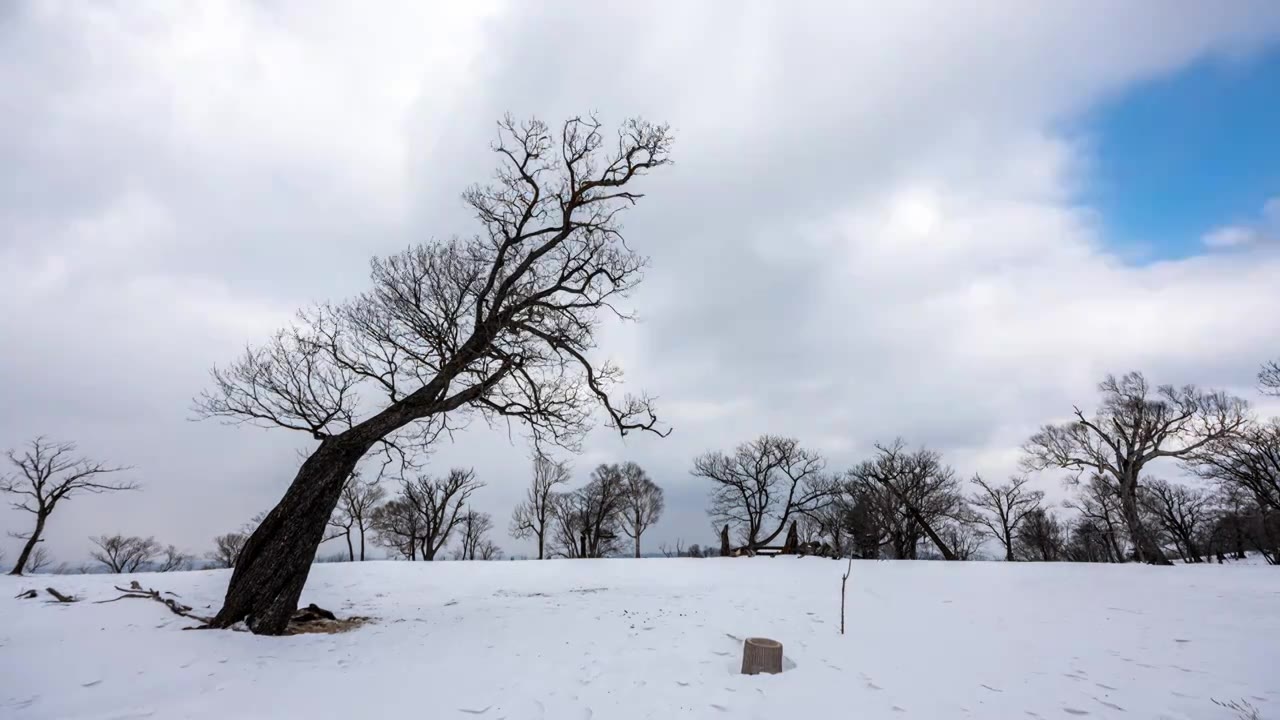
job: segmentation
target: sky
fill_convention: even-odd
[[[644,544],[715,541],[705,512],[707,487],[688,473],[695,455],[772,433],[797,437],[842,470],[895,436],[939,450],[960,474],[1001,478],[1016,471],[1020,444],[1039,426],[1093,405],[1103,375],[1141,369],[1154,382],[1220,387],[1250,398],[1260,415],[1280,413],[1254,390],[1257,366],[1280,353],[1280,146],[1268,131],[1280,124],[1280,4],[1176,2],[734,3],[377,3],[223,0],[182,7],[162,2],[21,2],[0,4],[0,429],[0,447],[15,447],[40,434],[73,441],[89,456],[128,466],[141,492],[70,499],[49,523],[47,547],[58,560],[83,561],[91,534],[146,534],[198,553],[279,498],[313,441],[296,433],[192,421],[192,398],[206,387],[211,366],[229,361],[310,303],[341,299],[366,288],[369,257],[477,229],[458,196],[467,185],[492,176],[495,123],[505,112],[552,121],[594,110],[609,125],[637,115],[673,125],[675,164],[647,180],[644,200],[626,217],[627,240],[652,263],[631,303],[640,322],[605,326],[599,355],[625,367],[627,387],[655,395],[670,438],[593,432],[572,464],[577,487],[597,463],[636,460],[667,490],[667,512]],[[431,470],[470,466],[487,485],[473,497],[502,531],[530,476],[526,442],[479,423],[432,454]],[[30,517],[0,511],[0,530],[22,531]],[[1034,482],[1059,498],[1061,477],[1044,472]],[[500,535],[509,554],[529,547]]]

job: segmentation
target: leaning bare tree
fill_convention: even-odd
[[[1235,433],[1249,420],[1246,401],[1220,392],[1204,392],[1192,386],[1177,388],[1167,385],[1151,388],[1141,373],[1131,372],[1120,378],[1109,376],[1098,386],[1103,398],[1099,411],[1091,419],[1075,407],[1076,420],[1065,424],[1045,426],[1024,445],[1024,466],[1030,470],[1058,468],[1074,471],[1077,476],[1091,471],[1112,477],[1119,491],[1121,510],[1140,561],[1168,565],[1168,559],[1142,522],[1139,501],[1139,477],[1148,463],[1161,458],[1183,459],[1215,441]]]
[[[329,525],[337,530],[347,543],[349,561],[356,560],[355,542],[353,534],[358,536],[359,548],[359,560],[364,562],[366,551],[366,536],[371,527],[373,510],[385,499],[386,491],[375,481],[365,481],[358,472],[354,472],[344,486],[337,505],[329,521]]]
[[[147,565],[163,551],[158,542],[152,537],[143,538],[116,534],[91,537],[90,540],[97,549],[90,552],[90,556],[109,572],[118,574],[135,572]]]
[[[732,454],[709,452],[695,459],[692,475],[713,481],[709,512],[715,524],[727,523],[735,527],[746,548],[753,551],[768,544],[784,531],[793,516],[814,512],[831,501],[836,487],[822,474],[826,461],[818,454],[801,447],[797,439],[764,435],[756,439],[739,445]]]
[[[984,534],[994,539],[1005,548],[1005,561],[1014,561],[1014,540],[1022,523],[1030,512],[1040,506],[1045,492],[1026,488],[1029,479],[1025,477],[1012,477],[1008,483],[993,486],[976,474],[972,481],[979,489],[970,502],[975,511],[974,520],[981,527]]]
[[[0,491],[21,497],[11,503],[12,507],[36,515],[33,531],[12,536],[26,541],[10,574],[21,575],[40,541],[48,520],[60,502],[78,494],[95,494],[139,488],[136,483],[108,481],[104,476],[128,469],[123,467],[109,466],[77,455],[75,443],[52,441],[43,437],[37,437],[21,450],[8,450],[6,456],[15,469],[12,473],[0,477]]]
[[[620,523],[623,532],[634,541],[634,554],[636,558],[641,558],[641,535],[650,527],[658,521],[664,509],[664,492],[639,465],[633,462],[626,462],[621,467],[623,493],[621,502]]]
[[[668,162],[671,136],[667,126],[629,120],[609,143],[595,118],[571,118],[555,135],[540,121],[521,123],[503,120],[495,149],[501,164],[494,182],[463,194],[481,227],[479,235],[418,246],[372,263],[372,288],[354,299],[301,312],[297,322],[231,365],[213,370],[213,387],[196,402],[200,415],[303,431],[319,442],[278,505],[248,541],[213,626],[222,628],[244,619],[256,634],[284,632],[344,482],[361,458],[379,443],[429,445],[435,437],[473,416],[521,421],[537,443],[550,442],[574,448],[588,427],[593,407],[602,407],[616,431],[657,430],[657,419],[646,397],[615,398],[610,392],[622,376],[616,366],[592,360],[601,316],[630,317],[615,303],[638,284],[646,261],[622,240],[620,214],[642,196],[630,189],[634,181]]]
[[[537,542],[539,560],[544,559],[547,536],[550,528],[552,510],[556,495],[556,487],[567,483],[570,478],[570,470],[566,463],[556,461],[541,455],[535,455],[533,481],[526,494],[526,499],[514,509],[510,523],[509,532],[512,537],[519,539],[535,537]]]

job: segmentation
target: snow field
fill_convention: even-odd
[[[144,587],[175,591],[199,613],[217,609],[229,571],[121,576],[43,576],[0,580],[0,719],[467,717],[482,720],[628,720],[644,718],[970,718],[985,720],[1024,718],[1235,718],[1211,700],[1248,700],[1267,718],[1280,716],[1280,574],[1275,568],[1242,566],[1145,567],[1108,565],[854,561],[847,601],[848,635],[839,635],[839,590],[844,561],[785,558],[450,562],[378,562],[315,565],[303,598],[344,615],[371,615],[376,621],[349,633],[268,638],[226,631],[183,632],[193,623],[148,600],[89,604],[119,595],[110,587],[136,578]],[[787,670],[779,676],[741,676],[741,637],[766,636],[784,643]],[[13,598],[20,590],[49,586],[86,599],[70,606]]]

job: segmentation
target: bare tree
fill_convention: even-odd
[[[617,401],[612,393],[622,374],[615,366],[590,359],[596,349],[596,331],[602,316],[631,317],[616,303],[638,285],[646,261],[622,240],[620,214],[642,196],[631,189],[636,180],[668,162],[671,137],[668,127],[635,120],[623,124],[615,142],[607,142],[595,118],[572,118],[555,134],[539,120],[520,124],[509,118],[502,122],[495,150],[501,166],[492,184],[470,188],[463,197],[483,229],[478,235],[419,246],[372,263],[372,289],[340,305],[325,305],[300,313],[297,322],[229,366],[214,369],[212,389],[196,400],[201,416],[302,431],[319,442],[282,499],[247,543],[213,627],[227,627],[247,617],[255,634],[281,634],[286,628],[344,482],[362,458],[379,443],[422,447],[472,417],[523,424],[537,445],[549,442],[576,450],[597,406],[619,433],[661,430],[648,398],[627,396]]]
[[[514,509],[509,530],[512,537],[522,539],[532,536],[536,538],[538,550],[538,559],[545,559],[545,547],[557,486],[566,484],[571,476],[568,465],[538,454],[534,458],[532,483],[526,494],[526,499]]]
[[[1280,513],[1280,418],[1274,418],[1265,423],[1251,423],[1243,427],[1236,433],[1222,437],[1196,451],[1186,458],[1186,466],[1200,477],[1222,485],[1238,487],[1255,498],[1258,504],[1272,512]]]
[[[489,543],[486,536],[493,526],[492,518],[489,514],[469,509],[461,517],[458,526],[461,545],[454,555],[454,559],[463,560],[490,559],[483,557],[483,551]]]
[[[623,532],[634,541],[634,557],[641,558],[641,537],[644,531],[657,522],[664,509],[664,492],[639,465],[633,462],[628,462],[621,465],[622,487],[620,522]]]
[[[984,534],[976,519],[976,515],[968,514],[963,514],[956,519],[943,525],[940,532],[948,548],[952,550],[957,560],[965,561],[977,558],[983,542]]]
[[[44,546],[40,546],[31,553],[26,566],[27,571],[33,574],[37,573],[52,565],[54,559]]]
[[[123,467],[108,466],[77,455],[75,443],[51,441],[44,437],[37,437],[20,450],[8,450],[6,456],[15,469],[12,473],[0,477],[0,491],[21,498],[10,503],[12,507],[35,515],[34,529],[27,533],[10,533],[11,536],[26,541],[10,574],[21,576],[41,538],[49,518],[60,502],[79,494],[99,494],[107,492],[137,489],[136,483],[107,481],[104,476],[128,469]]]
[[[420,474],[415,481],[403,481],[401,497],[419,514],[421,533],[418,539],[422,558],[427,561],[434,560],[439,551],[446,545],[453,531],[462,519],[462,510],[473,492],[484,485],[475,478],[474,469],[453,468],[445,477],[435,478]]]
[[[1090,419],[1077,407],[1074,422],[1045,426],[1024,445],[1024,466],[1030,470],[1061,468],[1081,473],[1092,472],[1110,476],[1118,488],[1122,513],[1140,561],[1162,564],[1169,562],[1142,522],[1139,500],[1139,477],[1148,463],[1161,458],[1184,459],[1207,445],[1237,431],[1248,421],[1247,402],[1220,392],[1203,392],[1191,385],[1179,389],[1166,385],[1152,390],[1141,373],[1132,372],[1118,379],[1110,375],[1098,386],[1103,397],[1100,411]]]
[[[1162,479],[1146,479],[1144,485],[1141,500],[1174,542],[1183,558],[1189,562],[1198,563],[1202,561],[1201,539],[1212,514],[1212,497],[1201,490],[1174,484]]]
[[[193,558],[188,554],[181,551],[174,545],[168,545],[163,551],[163,555],[157,559],[154,569],[158,572],[174,572],[183,571],[191,569],[193,562]]]
[[[1089,562],[1094,563],[1115,562],[1111,541],[1107,536],[1107,532],[1096,519],[1081,516],[1075,519],[1068,529],[1068,535],[1064,553],[1064,559],[1075,562]]]
[[[1043,491],[1026,488],[1030,480],[1025,477],[1012,477],[1008,483],[993,486],[976,474],[971,482],[980,489],[969,502],[975,510],[975,522],[982,528],[984,533],[998,542],[1005,548],[1005,561],[1014,561],[1014,542],[1018,529],[1030,511],[1040,507],[1044,497]]]
[[[234,568],[248,537],[245,533],[237,532],[232,532],[214,537],[214,549],[206,554],[206,558],[217,568]]]
[[[624,488],[621,470],[618,465],[601,464],[592,473],[592,480],[584,487],[572,492],[557,494],[552,507],[552,523],[555,554],[570,558],[602,558],[618,552],[618,537]]]
[[[1053,514],[1043,508],[1037,508],[1028,513],[1015,539],[1015,549],[1020,559],[1031,561],[1058,561],[1063,559],[1065,540],[1063,526]]]
[[[375,541],[382,546],[393,549],[404,559],[412,561],[417,559],[418,550],[422,535],[423,518],[406,498],[399,496],[375,508],[371,517],[371,526],[375,533]]]
[[[888,492],[881,498],[896,501],[896,514],[918,527],[930,540],[945,560],[961,559],[945,540],[941,531],[946,521],[957,522],[967,519],[966,503],[953,469],[943,464],[939,453],[922,448],[910,453],[901,438],[888,445],[876,445],[877,454],[874,459],[866,461],[851,469],[848,474],[849,480],[866,488],[878,486]]]
[[[482,539],[478,545],[477,554],[478,559],[488,561],[501,559],[503,555],[501,548],[491,541],[487,539]]]
[[[358,471],[353,473],[344,486],[337,505],[329,521],[329,525],[337,530],[345,538],[348,550],[348,559],[352,561],[356,559],[355,539],[353,533],[358,536],[359,552],[359,560],[364,562],[366,553],[366,533],[370,530],[373,510],[385,499],[386,491],[375,481],[364,481]]]
[[[1272,361],[1264,364],[1258,375],[1259,387],[1264,394],[1280,396],[1280,361]]]
[[[709,479],[714,483],[708,513],[716,524],[727,523],[735,528],[750,551],[767,545],[783,532],[792,516],[813,512],[831,502],[835,491],[834,483],[824,476],[825,460],[817,454],[801,447],[797,439],[764,435],[754,440],[739,445],[731,455],[720,452],[709,452],[695,459],[692,475]]]
[[[1099,538],[1105,542],[1107,562],[1123,563],[1126,558],[1127,532],[1121,508],[1119,491],[1112,478],[1095,473],[1084,483],[1074,480],[1069,484],[1077,489],[1077,496],[1062,503],[1065,507],[1078,511],[1082,519],[1090,521],[1091,525],[1086,527],[1086,531],[1097,530]]]
[[[133,573],[144,567],[161,552],[160,546],[153,537],[142,537],[116,535],[91,537],[91,541],[98,549],[90,552],[90,556],[112,573]]]

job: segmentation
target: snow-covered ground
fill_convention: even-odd
[[[1280,568],[1240,566],[1154,567],[1058,564],[855,562],[848,592],[847,635],[839,635],[839,588],[844,562],[810,558],[333,564],[314,566],[304,599],[345,614],[374,615],[376,622],[345,634],[267,638],[227,631],[181,632],[190,623],[148,600],[60,605],[11,598],[23,589],[50,586],[94,600],[116,597],[111,585],[132,579],[115,576],[4,578],[0,586],[0,718],[470,718],[482,720],[692,718],[975,718],[1235,718],[1211,700],[1248,700],[1266,718],[1280,718]],[[216,605],[228,579],[225,571],[135,576],[144,586],[176,591],[200,610]],[[784,642],[787,670],[779,676],[740,676],[741,638],[755,634]]]

